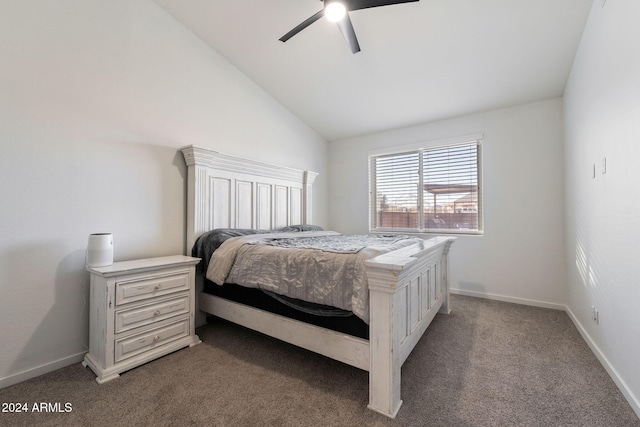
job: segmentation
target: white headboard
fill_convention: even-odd
[[[289,225],[308,224],[312,223],[312,185],[318,173],[283,167],[227,155],[190,145],[181,148],[188,168],[187,181],[187,255],[191,255],[191,250],[197,238],[203,233],[216,228],[234,228],[275,229]]]

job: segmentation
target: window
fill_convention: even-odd
[[[447,233],[482,234],[481,172],[480,168],[481,152],[480,138],[457,143],[370,156],[370,181],[371,195],[370,200],[371,214],[370,227],[371,231],[393,231]]]

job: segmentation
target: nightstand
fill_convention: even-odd
[[[193,346],[201,342],[195,331],[194,319],[195,313],[195,266],[201,259],[178,255],[172,256],[117,262],[105,267],[89,267],[90,279],[90,328],[89,351],[84,357],[83,366],[89,366],[97,376],[96,381],[100,384],[118,377],[123,372],[184,347]]]

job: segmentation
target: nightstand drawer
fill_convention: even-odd
[[[164,295],[189,289],[189,277],[187,273],[181,272],[175,274],[165,275],[161,275],[126,281],[116,283],[116,305],[118,305]]]
[[[177,322],[139,334],[117,340],[115,344],[115,361],[118,362],[137,355],[154,348],[159,347],[170,342],[189,335],[189,327],[190,319],[187,317]]]
[[[159,321],[164,320],[177,315],[189,313],[190,310],[189,297],[188,293],[179,297],[170,299],[155,303],[124,310],[117,311],[115,314],[115,334]]]

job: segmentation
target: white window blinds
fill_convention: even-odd
[[[371,187],[372,191],[371,204],[371,231],[405,231],[478,234],[482,232],[482,221],[480,173],[480,140],[471,142],[399,153],[371,156]]]

